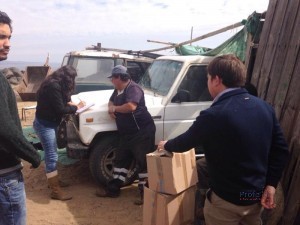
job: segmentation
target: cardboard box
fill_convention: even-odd
[[[147,157],[148,180],[150,189],[161,193],[172,194],[177,194],[196,184],[198,181],[197,171],[196,164],[195,153],[194,148],[190,150],[182,153],[173,153],[173,157],[160,156],[154,152],[147,154],[146,159]]]
[[[144,193],[143,218],[143,225],[186,225],[193,224],[194,220],[195,195],[196,190],[196,186],[193,186],[179,194],[175,195],[171,195],[159,193],[152,190],[148,188],[145,188]]]

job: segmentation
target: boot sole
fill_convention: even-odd
[[[72,198],[72,197],[65,198],[61,198],[54,196],[51,195],[51,199],[65,201],[73,199]]]

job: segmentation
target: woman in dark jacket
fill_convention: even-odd
[[[76,70],[72,67],[67,65],[60,68],[46,78],[40,87],[37,93],[37,105],[35,119],[33,123],[33,126],[40,140],[45,153],[46,174],[51,191],[51,198],[61,200],[70,200],[72,197],[61,191],[62,182],[58,181],[57,164],[58,156],[57,152],[56,131],[62,119],[63,115],[68,114],[73,114],[80,108],[84,106],[84,102],[81,102],[77,105],[70,101],[75,85],[75,78],[77,74]]]

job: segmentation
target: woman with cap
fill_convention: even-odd
[[[140,86],[133,81],[131,79],[126,67],[119,65],[113,68],[111,76],[108,77],[114,85],[115,89],[109,100],[108,107],[108,112],[110,116],[116,120],[116,123],[120,137],[119,145],[114,162],[113,175],[113,179],[103,188],[98,189],[97,196],[104,197],[116,197],[120,195],[120,189],[126,179],[129,167],[134,158],[136,162],[136,166],[138,170],[139,182],[138,186],[141,194],[141,200],[134,202],[137,204],[142,204],[143,192],[144,186],[147,181],[147,177],[146,154],[155,150],[155,134],[156,128],[153,120],[145,104],[144,92]]]

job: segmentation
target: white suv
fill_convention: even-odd
[[[134,53],[129,51],[125,52],[111,51],[104,50],[101,48],[96,46],[94,47],[90,47],[85,50],[79,51],[75,51],[65,54],[62,65],[72,65],[77,71],[78,75],[75,81],[76,85],[75,93],[97,90],[102,90],[113,89],[111,82],[107,78],[111,72],[113,67],[117,65],[123,65],[127,67],[134,81],[138,82],[149,66],[152,62],[154,58],[158,56],[154,54],[146,54],[149,55]]]
[[[207,86],[207,74],[206,70],[208,63],[214,58],[205,56],[163,56],[155,59],[141,79],[139,83],[143,88],[147,107],[155,122],[156,126],[156,143],[161,140],[173,138],[185,131],[189,128],[201,110],[208,108],[212,102]],[[100,183],[105,183],[111,177],[112,173],[114,155],[114,151],[117,147],[119,137],[115,122],[107,113],[107,104],[111,95],[113,90],[104,90],[100,91],[84,92],[72,96],[72,101],[77,102],[80,98],[88,103],[96,104],[88,110],[73,117],[67,126],[67,150],[69,157],[76,158],[89,157],[90,170],[96,181]],[[128,177],[128,183],[130,183],[135,179],[134,161],[132,164],[132,172]]]

